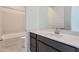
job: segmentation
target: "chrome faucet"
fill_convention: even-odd
[[[61,30],[64,30],[64,28],[55,28],[54,34],[55,33],[56,34],[60,34]]]
[[[60,29],[62,28],[56,28],[54,32],[56,34],[60,34]]]

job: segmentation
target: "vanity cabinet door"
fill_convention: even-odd
[[[36,47],[35,47],[31,45],[30,49],[31,51],[32,52],[36,52]]]
[[[37,41],[37,52],[58,52],[58,51],[45,44],[39,41]]]
[[[79,52],[79,48],[76,48],[76,52]]]
[[[34,46],[35,48],[36,46],[36,39],[35,39],[31,37],[30,38],[30,45]]]
[[[32,52],[36,52],[37,50],[37,49],[36,46],[37,48],[36,44],[37,46],[36,41],[36,34],[32,33],[30,33],[30,49]]]
[[[32,52],[36,52],[36,39],[35,39],[31,37],[30,38],[30,48]]]
[[[76,48],[72,46],[59,42],[45,37],[38,35],[37,34],[37,39],[43,42],[56,49],[59,51],[64,52],[75,52],[76,50]]]

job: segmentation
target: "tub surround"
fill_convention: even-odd
[[[75,47],[79,48],[79,36],[77,35],[73,35],[73,34],[66,31],[61,31],[60,34],[54,34],[54,29],[50,29],[46,30],[33,30],[30,32],[37,34],[51,39],[54,40],[67,44]]]
[[[25,10],[24,9],[26,8],[22,7],[18,7],[20,6],[14,7],[16,6],[11,7],[7,6],[3,6],[1,7],[0,8],[0,52],[19,52],[24,51],[25,47],[25,33],[26,35],[25,31],[25,27],[24,22],[25,24],[25,18],[24,20],[25,16]]]

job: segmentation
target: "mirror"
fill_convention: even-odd
[[[66,30],[74,31],[75,32],[79,32],[79,6],[49,6],[48,9],[48,18],[49,28],[60,28]]]

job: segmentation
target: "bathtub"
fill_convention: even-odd
[[[25,35],[25,32],[19,32],[21,33],[16,33],[6,34],[2,35],[1,39],[2,39],[0,42],[0,52],[22,52],[24,48]]]
[[[21,37],[25,36],[25,32],[20,32],[22,33],[16,33],[6,34],[2,35],[2,39],[4,40],[14,38]]]

